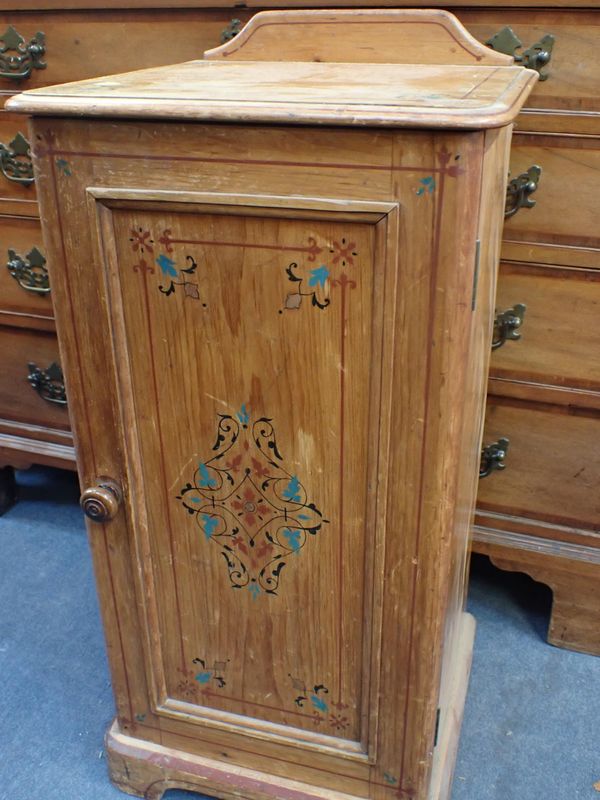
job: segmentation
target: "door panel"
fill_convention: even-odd
[[[254,205],[199,205],[182,211],[181,204],[121,200],[101,206],[102,237],[108,252],[110,302],[118,313],[113,335],[123,365],[120,376],[125,429],[131,432],[130,473],[139,477],[138,493],[132,486],[132,499],[143,558],[144,591],[152,596],[155,610],[148,638],[160,643],[152,658],[157,711],[167,716],[192,718],[227,728],[244,726],[262,736],[295,738],[309,746],[326,745],[362,760],[370,753],[366,720],[376,723],[368,696],[378,693],[370,672],[372,614],[365,591],[377,536],[374,492],[370,492],[377,445],[381,372],[383,279],[385,230],[391,205],[346,202],[346,208],[292,208],[254,198]]]

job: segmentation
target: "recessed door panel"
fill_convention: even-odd
[[[376,689],[371,674],[373,615],[368,587],[375,543],[383,533],[376,516],[379,421],[386,212],[351,203],[344,209],[243,206],[179,205],[122,201],[101,211],[110,301],[114,308],[114,339],[120,374],[138,553],[144,578],[142,590],[149,600],[149,656],[159,713],[300,740],[308,744],[327,743],[361,759],[369,753],[368,722],[375,723],[368,699]]]

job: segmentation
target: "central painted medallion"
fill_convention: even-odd
[[[194,516],[204,538],[218,546],[226,564],[231,585],[235,589],[248,589],[255,598],[262,593],[277,595],[282,572],[290,557],[296,556],[305,544],[309,535],[315,536],[327,521],[314,503],[309,501],[306,491],[299,478],[285,469],[277,444],[272,419],[261,417],[253,421],[245,404],[236,415],[219,415],[213,458],[199,463],[192,480],[183,487],[177,497],[188,512]]]

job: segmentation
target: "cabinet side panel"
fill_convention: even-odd
[[[388,520],[398,520],[398,535],[386,537],[386,585],[393,594],[398,587],[393,574],[402,565],[401,595],[390,594],[384,612],[384,630],[390,634],[394,622],[398,625],[396,643],[404,648],[396,666],[384,672],[382,695],[395,692],[397,716],[389,723],[404,730],[396,736],[404,744],[400,753],[385,753],[393,767],[388,771],[406,795],[426,798],[433,756],[446,615],[462,603],[451,598],[452,550],[456,541],[464,551],[468,534],[468,513],[457,523],[455,503],[466,502],[459,465],[461,448],[483,405],[483,380],[479,386],[479,396],[470,398],[468,353],[473,319],[472,300],[479,205],[484,149],[484,134],[436,134],[432,142],[437,161],[436,174],[420,180],[425,191],[414,190],[414,207],[427,195],[434,215],[430,257],[422,266],[422,292],[416,295],[404,281],[399,290],[399,326],[396,341],[393,407],[400,411],[392,416],[392,453],[390,459],[390,493],[388,499]],[[413,393],[421,396],[422,406],[415,418],[406,413],[419,407],[407,399]],[[406,322],[419,319],[419,335],[415,335]],[[400,606],[395,622],[390,612],[395,602]],[[469,478],[471,496],[474,482]]]
[[[465,661],[470,659],[470,644],[465,629],[464,611],[470,535],[472,526],[477,488],[484,415],[485,389],[489,365],[496,286],[503,217],[504,194],[511,134],[511,127],[486,132],[484,146],[480,193],[481,201],[476,235],[479,243],[475,257],[472,305],[473,309],[466,362],[463,427],[458,447],[457,482],[454,534],[448,545],[449,565],[447,607],[442,674],[440,690],[438,732],[430,792],[432,798],[445,797],[450,787],[458,739],[456,734],[460,726],[466,681],[464,674]],[[463,696],[457,703],[457,693]]]

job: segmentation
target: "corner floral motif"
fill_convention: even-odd
[[[192,255],[186,255],[185,260],[186,266],[179,266],[174,258],[164,253],[159,253],[155,259],[155,242],[150,231],[139,226],[131,229],[129,239],[133,253],[139,254],[139,261],[133,265],[133,272],[155,274],[155,268],[145,259],[149,256],[160,269],[160,273],[164,280],[158,287],[159,291],[166,296],[172,295],[178,286],[183,289],[184,297],[200,301],[200,293],[198,284],[195,279],[198,265]],[[163,245],[168,253],[172,253],[171,239],[165,236],[171,232],[167,230],[159,239],[159,243]],[[206,303],[201,304],[206,308]]]
[[[131,234],[129,240],[132,244],[132,248],[133,252],[138,252],[141,254],[148,253],[152,254],[154,251],[154,241],[151,237],[151,231],[144,231],[142,227],[132,228],[130,232]]]
[[[164,248],[167,253],[173,253],[173,240],[171,237],[172,229],[165,229],[162,234],[159,238],[159,242]]]
[[[184,485],[177,497],[189,514],[193,515],[204,539],[218,546],[227,568],[230,584],[233,589],[247,589],[255,600],[260,594],[277,595],[282,572],[291,557],[296,557],[310,536],[316,536],[328,521],[313,502],[309,502],[307,493],[297,476],[284,469],[271,418],[260,417],[253,421],[245,403],[235,415],[218,415],[217,434],[213,457],[199,463],[192,480]]]
[[[72,169],[70,163],[66,160],[62,158],[56,158],[56,165],[59,171],[64,175],[68,177],[72,176]]]
[[[402,788],[398,779],[395,775],[388,771],[383,771],[383,784],[380,784],[385,788],[394,789],[392,797],[401,798],[408,798],[408,800],[415,797],[415,790],[408,788]]]
[[[441,193],[444,179],[446,176],[455,178],[463,174],[464,170],[460,165],[461,154],[451,154],[445,147],[436,153],[436,155],[439,166],[432,170],[439,178],[440,191]],[[414,191],[417,196],[425,196],[432,195],[438,187],[438,182],[433,173],[420,179],[418,187]]]
[[[286,297],[284,307],[287,311],[300,308],[303,296],[311,298],[312,305],[322,310],[326,308],[330,303],[329,297],[323,297],[329,275],[329,270],[325,264],[311,270],[306,285],[314,291],[301,291],[305,278],[297,276],[296,272],[298,265],[296,262],[291,262],[286,269],[289,281],[293,283],[298,283],[297,291],[289,293]]]
[[[425,194],[431,194],[435,191],[436,184],[435,180],[433,176],[428,176],[419,180],[420,185],[415,191],[416,191],[417,196],[421,196]]]
[[[355,250],[356,246],[355,242],[348,243],[346,239],[342,237],[341,242],[335,241],[330,249],[330,253],[333,255],[332,262],[333,266],[341,263],[341,267],[349,266],[353,266],[354,262],[354,258],[358,256],[358,254]]]
[[[313,268],[303,269],[298,262],[291,262],[285,269],[288,281],[296,285],[295,290],[288,293],[285,298],[283,308],[280,312],[300,309],[304,298],[309,298],[312,306],[320,310],[325,310],[331,303],[329,288],[337,286],[355,288],[357,283],[348,277],[343,270],[347,267],[352,267],[358,255],[355,242],[342,237],[340,241],[335,240],[328,248],[330,256],[327,263],[322,263]],[[309,256],[308,261],[315,261],[316,253]],[[321,253],[323,248],[318,248]]]
[[[200,667],[200,670],[195,674],[194,678],[201,686],[206,687],[210,684],[214,684],[220,689],[226,686],[224,675],[227,663],[226,661],[214,661],[212,666],[209,666],[207,661],[202,658],[194,658],[192,663]]]
[[[226,686],[225,673],[228,661],[220,661],[216,660],[211,664],[204,658],[197,657],[192,660],[193,669],[177,668],[180,677],[176,686],[177,695],[187,701],[192,702],[198,702],[200,696],[209,697],[213,695],[217,696],[220,690]]]
[[[146,231],[141,227],[131,228],[129,240],[131,244],[132,251],[139,254],[139,259],[137,263],[133,265],[133,271],[143,274],[154,274],[155,270],[146,260],[143,255],[152,255],[154,251],[154,243],[150,231]]]
[[[192,670],[186,670],[179,668],[178,671],[181,677],[180,677],[176,687],[177,693],[185,699],[191,701],[196,700],[198,689],[198,685],[195,681],[195,672]]]
[[[440,165],[440,173],[452,177],[458,177],[464,173],[464,169],[459,164],[461,157],[460,153],[453,156],[454,163],[450,164],[453,155],[445,147],[437,153],[437,155]]]
[[[162,274],[166,279],[170,279],[168,285],[159,285],[159,291],[168,296],[174,293],[177,286],[183,287],[185,297],[197,300],[200,299],[199,289],[198,285],[195,281],[189,280],[188,276],[194,276],[198,265],[192,256],[187,255],[186,258],[187,267],[178,267],[175,261],[165,254],[160,254],[155,263],[160,267]]]
[[[341,712],[348,707],[342,703],[333,703],[328,699],[329,689],[323,684],[318,684],[308,687],[303,679],[289,674],[293,690],[296,694],[294,701],[295,705],[302,709],[307,708],[311,709],[313,714],[313,723],[317,726],[323,723],[327,723],[336,730],[341,731],[346,729],[349,724],[349,718]],[[338,713],[331,712],[331,707],[338,708]]]

